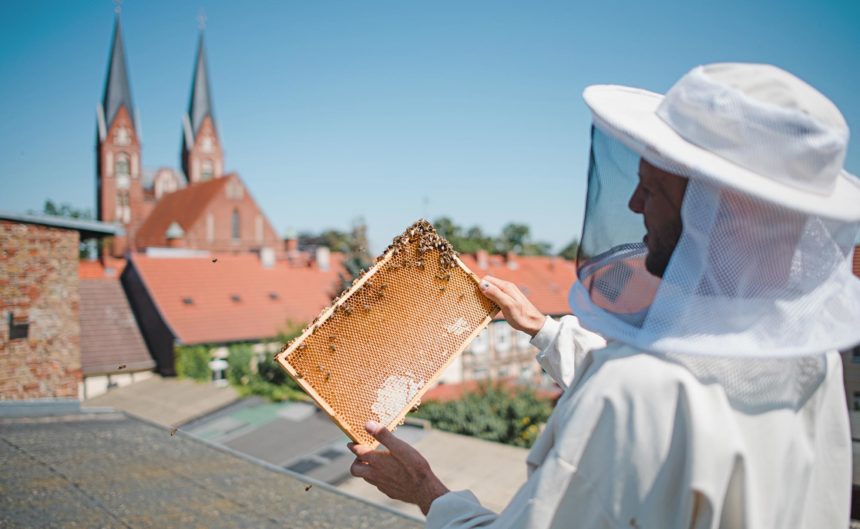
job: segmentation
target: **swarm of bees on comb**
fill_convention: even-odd
[[[373,419],[392,430],[402,423],[407,413],[418,405],[421,397],[438,379],[445,369],[498,312],[498,308],[480,293],[477,277],[466,268],[448,241],[439,235],[428,221],[421,219],[397,237],[369,270],[363,273],[294,340],[287,344],[275,359],[353,441],[374,447],[378,442],[363,429],[366,422]]]

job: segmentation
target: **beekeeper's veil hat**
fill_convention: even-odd
[[[850,262],[860,223],[860,181],[842,169],[849,136],[847,124],[834,104],[802,80],[773,66],[754,64],[715,64],[693,68],[664,95],[627,87],[602,85],[588,87],[583,95],[594,116],[587,202],[578,266],[579,280],[571,291],[571,307],[585,326],[610,338],[652,352],[776,357],[815,354],[860,343],[860,281],[852,275]],[[681,234],[661,278],[646,270],[643,218],[626,207],[639,181],[640,159],[661,170],[689,179],[680,207]]]

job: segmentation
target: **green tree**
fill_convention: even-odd
[[[467,393],[460,400],[445,402],[425,402],[413,415],[429,420],[435,428],[451,432],[522,447],[531,447],[540,432],[541,425],[547,421],[552,410],[552,405],[548,400],[540,398],[532,389],[523,387],[511,388],[490,384],[479,387],[478,391]]]
[[[341,289],[345,289],[349,287],[355,279],[360,276],[363,270],[367,270],[372,264],[372,260],[368,250],[367,227],[362,219],[358,219],[354,223],[348,240],[343,265],[346,271],[339,273],[341,285]]]
[[[571,242],[562,249],[558,254],[559,256],[569,260],[576,260],[579,249],[579,239],[574,238]]]

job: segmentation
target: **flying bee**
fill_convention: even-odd
[[[336,350],[336,346],[334,344],[330,344],[329,347],[329,348],[331,352],[335,352]]]

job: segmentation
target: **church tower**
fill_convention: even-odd
[[[114,238],[110,253],[120,257],[131,244],[135,232],[141,221],[143,194],[141,182],[141,147],[135,119],[127,70],[120,20],[118,13],[115,19],[107,76],[102,100],[97,107],[97,141],[96,154],[97,176],[97,214],[100,221],[122,225],[126,235]]]
[[[223,154],[215,123],[207,68],[203,32],[201,28],[192,83],[192,87],[188,111],[183,117],[183,140],[181,160],[182,167],[189,184],[205,181],[223,176]]]

